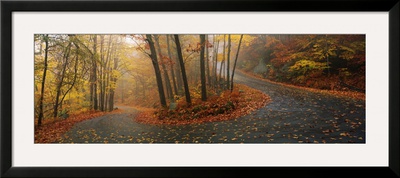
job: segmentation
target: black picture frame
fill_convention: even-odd
[[[105,1],[1,1],[1,129],[1,156],[0,177],[7,177],[197,177],[201,176],[214,177],[238,176],[243,177],[255,176],[276,177],[338,177],[342,176],[351,177],[355,176],[360,177],[374,176],[385,177],[400,177],[399,120],[399,26],[399,0],[281,0],[247,1],[243,0],[231,1],[218,0],[212,1],[188,0],[184,1],[172,0],[159,0],[147,1],[141,0],[131,1],[121,0],[115,1],[107,0]],[[389,12],[389,133],[389,167],[383,167],[12,167],[12,91],[12,13],[17,11],[235,11],[318,11],[322,12],[327,11],[384,12]]]

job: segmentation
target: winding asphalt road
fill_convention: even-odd
[[[77,124],[63,136],[65,137],[59,142],[66,143],[365,143],[365,101],[350,98],[312,92],[301,89],[288,87],[277,84],[267,82],[236,72],[235,75],[235,82],[247,85],[254,88],[262,91],[270,96],[272,100],[268,105],[256,111],[249,115],[233,120],[217,122],[176,126],[172,126],[164,125],[160,126],[143,124],[134,122],[133,118],[138,111],[129,107],[119,107],[124,112],[105,115],[97,118],[81,122]]]

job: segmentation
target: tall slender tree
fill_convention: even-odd
[[[181,95],[182,93],[183,83],[182,74],[179,62],[179,58],[177,53],[175,49],[175,55],[176,53],[175,60],[176,58],[175,62],[176,64],[175,71],[177,83],[177,92],[178,90],[177,94]],[[174,41],[174,36],[172,35],[170,35],[171,40]],[[171,47],[172,49],[172,46]]]
[[[72,80],[69,85],[70,85],[68,89],[66,90],[61,98],[60,102],[58,103],[63,103],[64,100],[67,95],[72,89],[75,85],[78,75],[78,71],[79,57],[79,47],[78,45],[74,43],[74,45],[76,48],[76,50],[74,66],[73,76],[74,76]]]
[[[48,34],[43,36],[43,40],[45,41],[45,49],[44,60],[44,64],[43,75],[41,85],[41,90],[39,102],[39,111],[38,122],[38,126],[41,126],[43,117],[44,117],[43,110],[43,103],[45,87],[46,75],[47,75],[48,59],[49,41],[49,39]]]
[[[185,92],[186,101],[188,105],[191,105],[191,99],[188,84],[186,73],[185,67],[182,54],[181,46],[180,42],[179,37],[178,35],[174,35],[175,41],[177,52],[179,62],[182,74],[182,76]]]
[[[209,58],[209,49],[208,51],[209,45],[209,39],[208,35],[205,35],[205,45],[204,43],[205,48],[205,52],[206,58],[205,57],[206,65],[206,69],[207,83],[210,87],[211,85],[210,69]]]
[[[207,99],[206,82],[206,78],[205,73],[206,73],[204,57],[205,47],[205,35],[203,34],[204,35],[200,35],[200,45],[201,43],[200,50],[200,64],[201,82],[201,97],[202,101],[206,101]]]
[[[158,89],[160,101],[160,103],[162,107],[166,107],[167,105],[166,101],[165,96],[162,79],[158,61],[156,51],[152,37],[152,35],[148,34],[146,35],[146,39],[149,45],[150,51],[151,52],[149,56],[150,56],[155,72]]]
[[[62,69],[58,75],[56,90],[55,103],[54,102],[53,113],[53,117],[58,117],[58,111],[60,103],[59,101],[60,101],[61,90],[63,85],[67,67],[69,60],[71,49],[72,42],[69,42],[65,49],[62,61]]]
[[[94,110],[98,110],[98,105],[97,88],[97,35],[94,35],[93,38],[93,43],[92,68],[92,72],[91,89],[91,102]]]
[[[165,65],[165,62],[163,61],[164,57],[162,54],[161,46],[160,45],[159,40],[160,36],[156,35],[154,39],[157,52],[160,62],[164,76],[165,83],[168,97],[171,101],[173,98],[172,88],[171,85],[170,80],[167,69]]]
[[[175,72],[174,65],[175,65],[173,61],[171,52],[170,45],[169,35],[166,35],[167,48],[168,56],[169,60],[171,60],[170,68],[172,80],[173,82],[174,93],[177,95],[178,95],[178,92]]]
[[[227,81],[226,83],[227,89],[230,89],[230,79],[229,81],[230,75],[230,61],[231,45],[231,36],[229,33],[228,38],[228,45],[227,60]]]
[[[213,76],[214,74],[214,85],[216,85],[218,81],[217,69],[218,61],[219,41],[217,38],[218,38],[218,35],[215,36],[214,34],[214,40],[217,39],[216,44],[214,47],[214,63],[213,68],[214,66],[213,74],[214,72]],[[217,88],[217,86],[213,86],[215,87],[216,90]],[[215,41],[214,42],[215,44]]]
[[[104,95],[105,93],[103,85],[104,87],[105,85],[105,77],[104,73],[105,68],[104,53],[104,35],[100,35],[100,60],[99,77],[100,77],[99,84],[100,93],[99,94],[99,106],[101,111],[104,111]]]
[[[330,66],[329,58],[328,43],[328,36],[326,33],[325,38],[325,49],[326,63],[327,68],[328,72],[328,77],[329,77],[331,73],[330,71],[330,67],[329,64]]]
[[[114,109],[114,97],[115,89],[114,87],[110,87],[109,101],[108,108],[109,106],[108,110],[111,111]],[[114,58],[114,64],[113,68],[114,72],[116,69],[117,71],[119,60],[118,58]],[[115,75],[111,75],[111,81],[114,86],[117,81],[117,77],[116,79]]]
[[[224,33],[223,42],[223,58],[220,65],[219,79],[219,83],[223,85],[223,76],[225,72],[223,69],[223,66],[225,62],[226,58],[226,51],[225,53],[226,47],[226,36]]]
[[[232,73],[231,80],[231,85],[230,89],[232,93],[233,90],[233,82],[235,71],[236,66],[237,62],[240,49],[242,41],[243,35],[243,33],[240,37],[240,38],[237,51],[235,59]]]
[[[112,35],[109,35],[109,38],[107,50],[105,60],[103,78],[104,79],[103,86],[102,85],[104,93],[103,94],[105,99],[104,100],[104,110],[107,110],[109,102],[108,101],[110,97],[110,73],[112,72],[111,63],[111,56],[114,50],[113,40]]]

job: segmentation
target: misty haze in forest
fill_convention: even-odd
[[[186,34],[35,34],[34,39],[34,64],[35,72],[34,101],[35,143],[365,143],[365,70],[366,66],[365,35],[349,34]]]

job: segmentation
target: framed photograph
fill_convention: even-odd
[[[280,1],[274,0],[256,1],[166,1],[1,1],[1,177],[166,177],[229,176],[316,177],[361,176],[400,177],[399,137],[399,0],[371,1]]]

